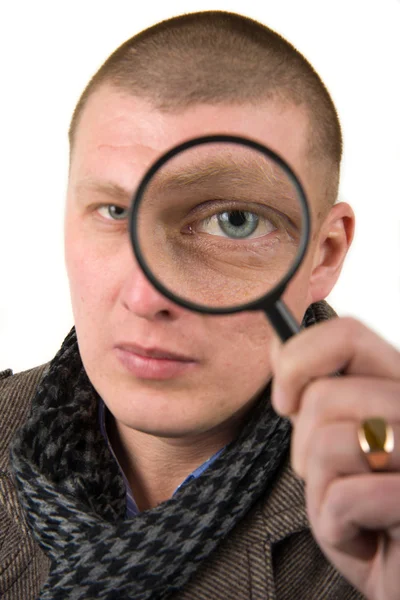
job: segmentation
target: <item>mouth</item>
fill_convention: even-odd
[[[130,353],[135,354],[142,357],[147,358],[166,360],[172,360],[186,362],[194,362],[195,359],[189,356],[155,347],[153,348],[145,348],[138,345],[128,344],[122,343],[115,346],[121,350]]]
[[[158,380],[171,379],[183,374],[194,367],[198,362],[192,357],[166,349],[155,347],[147,348],[137,345],[129,343],[120,343],[115,346],[115,352],[120,364],[127,370],[139,379],[149,379]]]

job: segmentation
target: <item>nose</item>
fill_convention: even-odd
[[[121,292],[121,298],[124,308],[135,314],[135,315],[148,320],[174,320],[183,309],[168,299],[155,288],[146,277],[136,261],[135,261],[125,279]]]

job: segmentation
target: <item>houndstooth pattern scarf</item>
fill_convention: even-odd
[[[130,519],[125,518],[126,491],[120,471],[97,425],[98,396],[87,376],[80,357],[75,330],[73,328],[52,362],[35,395],[29,419],[13,440],[11,458],[19,495],[34,536],[51,561],[49,576],[39,596],[39,600],[83,600],[88,598],[129,600],[161,600],[184,585],[222,540],[248,512],[257,500],[269,490],[289,448],[290,423],[275,414],[269,401],[269,385],[251,412],[240,434],[201,476],[180,489],[171,499]],[[304,325],[316,322],[315,310],[308,309]]]

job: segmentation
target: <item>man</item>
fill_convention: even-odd
[[[353,236],[354,216],[347,203],[336,204],[342,138],[334,106],[322,82],[304,58],[281,38],[258,23],[233,14],[209,12],[181,17],[161,23],[127,42],[110,57],[88,85],[75,110],[70,129],[71,156],[65,224],[65,249],[75,326],[51,364],[20,375],[4,373],[0,397],[2,409],[0,590],[6,599],[107,598],[367,598],[383,600],[398,598],[400,588],[398,531],[400,486],[398,446],[400,410],[400,354],[361,324],[350,319],[336,319],[323,300],[335,284]],[[311,204],[313,229],[308,254],[283,298],[306,329],[281,348],[263,314],[245,312],[227,316],[204,316],[179,307],[155,290],[140,270],[132,254],[127,227],[127,213],[134,190],[147,168],[167,149],[187,139],[211,133],[229,133],[256,139],[282,155],[301,179]],[[383,418],[387,435],[394,434],[394,451],[387,445],[377,453],[387,472],[374,472],[356,437],[363,419]],[[272,404],[292,421],[292,469],[288,461],[290,425],[271,409],[270,381],[273,374]]]

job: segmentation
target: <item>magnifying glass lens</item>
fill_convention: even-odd
[[[304,204],[297,181],[286,165],[272,153],[263,152],[246,144],[219,141],[193,145],[174,154],[155,169],[142,188],[135,211],[134,234],[136,247],[140,249],[141,259],[154,279],[179,300],[212,309],[230,309],[251,303],[276,290],[296,263],[304,238]]]

